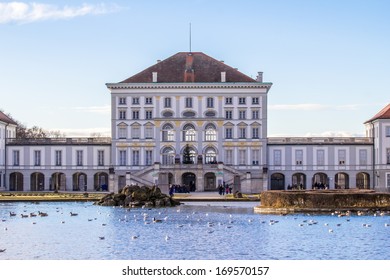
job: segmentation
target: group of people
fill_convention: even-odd
[[[218,189],[219,195],[231,194],[232,192],[232,185],[226,184],[224,181],[223,184],[219,184]]]
[[[170,184],[169,187],[169,195],[172,196],[175,194],[173,193],[190,193],[190,188],[187,186],[185,185],[181,186],[183,185],[178,185]]]
[[[301,183],[299,185],[297,184],[293,184],[291,187],[290,183],[287,187],[288,190],[303,190],[307,188]],[[325,184],[321,182],[319,183],[317,182],[316,181],[312,187],[312,189],[316,190],[321,189],[328,189],[328,186]]]

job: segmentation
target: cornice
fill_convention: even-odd
[[[228,89],[232,88],[236,89],[239,88],[246,89],[261,88],[265,88],[269,89],[272,85],[272,83],[106,83],[107,88],[112,89],[222,89]]]

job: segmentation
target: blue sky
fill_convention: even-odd
[[[235,0],[180,0],[92,1],[88,0],[54,1],[36,1],[0,2],[0,108],[29,127],[36,125],[48,130],[60,130],[68,136],[88,136],[92,133],[110,134],[110,95],[104,83],[118,82],[154,64],[157,59],[164,59],[180,51],[189,51],[189,22],[192,27],[192,51],[201,51],[253,77],[260,71],[264,71],[264,81],[274,83],[268,95],[268,136],[364,136],[364,122],[389,103],[390,87],[390,1],[372,0],[363,1],[355,0]]]

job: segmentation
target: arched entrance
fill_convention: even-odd
[[[36,173],[32,173],[30,177],[30,190],[33,191],[43,191],[44,189],[44,174],[39,172],[34,172]]]
[[[23,175],[22,173],[18,172],[14,172],[10,174],[9,183],[10,187],[10,191],[23,191],[24,180]]]
[[[285,178],[284,174],[279,173],[275,173],[271,175],[271,190],[284,190],[285,188]]]
[[[290,186],[294,189],[306,189],[306,175],[302,173],[296,173],[292,175],[292,186]]]
[[[369,189],[370,187],[370,178],[369,174],[368,174],[364,172],[361,172],[357,174],[356,179],[356,187],[360,189]]]
[[[94,178],[94,190],[99,191],[108,191],[108,174],[105,172],[97,172],[99,173],[95,173]]]
[[[169,172],[168,175],[168,184],[174,184],[175,183],[174,176],[173,174]]]
[[[186,186],[191,191],[195,191],[196,189],[196,176],[195,174],[190,172],[187,172],[182,175],[182,186]]]
[[[337,173],[335,176],[335,188],[338,189],[349,189],[349,178],[348,174],[344,173]]]
[[[53,173],[50,179],[50,185],[49,189],[53,191],[66,190],[66,177],[64,173],[60,172],[55,172],[57,173]]]
[[[87,176],[86,174],[81,172],[76,172],[78,173],[73,174],[73,191],[79,191],[86,190],[87,186]]]
[[[216,177],[214,172],[209,172],[204,175],[204,190],[207,191],[216,191]]]
[[[324,189],[328,187],[329,187],[329,179],[327,175],[327,174],[320,172],[315,174],[314,175],[312,179],[312,188],[315,189]]]

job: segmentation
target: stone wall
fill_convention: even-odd
[[[354,210],[365,209],[390,209],[390,193],[382,193],[371,190],[303,190],[301,191],[266,191],[261,193],[261,206],[257,207],[257,210],[266,209],[271,210],[267,212],[272,212],[272,209],[282,209],[294,211],[304,210],[311,211]]]

